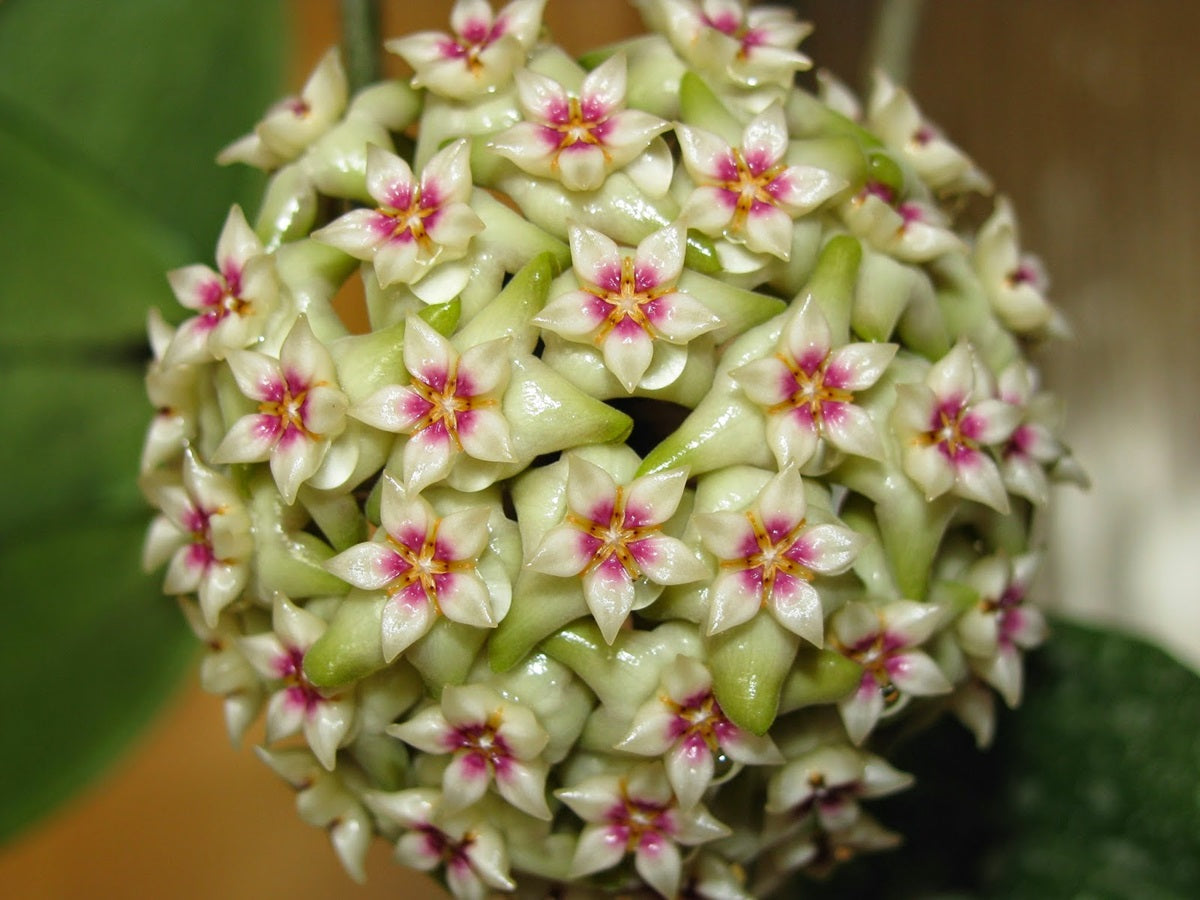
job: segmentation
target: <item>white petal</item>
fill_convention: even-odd
[[[636,527],[661,524],[674,515],[685,489],[688,475],[687,470],[676,468],[636,479],[628,486],[624,515],[625,527]]]
[[[926,378],[926,382],[940,402],[953,399],[966,400],[974,391],[974,363],[970,344],[961,339],[943,358],[934,364]]]
[[[455,573],[439,578],[438,602],[442,612],[447,619],[480,628],[488,628],[495,627],[497,620],[493,612],[487,587],[474,573]]]
[[[955,484],[955,467],[937,446],[928,445],[922,446],[908,446],[903,453],[903,467],[905,472],[925,493],[927,499],[931,500],[949,491]]]
[[[711,782],[715,767],[713,756],[704,740],[698,736],[681,738],[664,758],[666,771],[681,810],[690,810],[701,798]]]
[[[633,542],[628,546],[641,571],[649,580],[662,585],[684,584],[706,578],[709,574],[707,567],[686,544],[674,538],[660,535]]]
[[[397,594],[386,603],[382,611],[381,641],[384,659],[390,663],[396,657],[428,632],[437,616],[430,604],[422,597],[415,602],[409,602],[409,598],[404,594]]]
[[[786,364],[778,358],[771,356],[748,363],[733,370],[729,373],[745,394],[753,401],[762,406],[772,406],[788,399],[795,386],[795,380]]]
[[[271,472],[281,495],[286,503],[290,505],[294,502],[300,485],[314,474],[319,468],[328,448],[328,443],[324,441],[315,441],[299,435],[282,438],[272,451],[270,461]]]
[[[595,295],[585,291],[571,291],[550,301],[532,321],[564,337],[578,342],[588,339],[605,320],[610,307]]]
[[[835,350],[831,355],[825,378],[825,382],[833,386],[853,391],[863,390],[875,384],[895,356],[899,345],[886,343],[867,343],[863,342],[846,345]]]
[[[326,561],[323,565],[325,569],[348,583],[366,590],[380,590],[395,578],[400,568],[401,561],[396,552],[379,542],[368,542],[355,545]]]
[[[838,707],[848,736],[855,745],[860,745],[873,728],[884,708],[883,693],[869,676],[864,678],[858,690],[852,695],[839,702]]]
[[[479,408],[466,413],[459,414],[457,418],[459,439],[465,453],[472,458],[493,462],[515,462],[510,429],[507,421],[499,411],[486,408]]]
[[[606,366],[628,392],[632,392],[644,376],[652,361],[654,350],[653,340],[641,326],[636,325],[630,320],[625,320],[620,327],[611,331],[604,341],[602,347],[603,358]]]
[[[402,465],[406,487],[410,492],[418,492],[433,483],[445,477],[452,467],[455,457],[454,449],[444,430],[440,431],[430,426],[411,436],[405,445],[402,455]]]
[[[256,400],[267,400],[272,399],[284,382],[279,362],[261,353],[242,350],[234,350],[227,354],[226,359],[240,391],[247,397]]]
[[[419,281],[428,270],[429,260],[424,258],[415,240],[390,240],[378,246],[372,258],[375,272],[381,286],[385,288],[398,283],[410,284]]]
[[[368,144],[366,151],[366,185],[371,197],[383,206],[399,210],[406,210],[411,206],[415,197],[417,182],[409,165],[403,158],[374,144]]]
[[[739,560],[758,550],[754,531],[744,513],[724,512],[695,514],[693,522],[700,534],[703,546],[720,560]]]
[[[792,216],[799,216],[809,212],[847,187],[849,182],[839,176],[827,170],[812,166],[790,166],[766,187],[779,206]]]
[[[930,657],[921,651],[908,651],[891,657],[887,664],[887,670],[894,684],[904,693],[919,696],[947,693],[952,689],[952,685]]]
[[[686,246],[686,237],[683,227],[678,224],[673,224],[653,233],[642,240],[637,247],[635,257],[635,266],[639,275],[644,277],[646,288],[675,283],[682,270]]]
[[[579,575],[591,561],[600,542],[572,526],[563,524],[550,529],[544,536],[528,562],[529,567],[546,574],[567,577]]]
[[[223,281],[219,273],[204,264],[194,264],[169,271],[166,276],[173,292],[181,305],[192,310],[201,311],[208,307],[211,294],[219,295],[224,289]]]
[[[723,234],[732,223],[735,215],[737,196],[723,189],[715,187],[702,186],[696,188],[689,196],[678,218],[688,227],[709,235],[716,236]]]
[[[531,762],[523,763],[510,763],[504,771],[495,773],[496,787],[501,796],[514,806],[530,815],[547,821],[551,820],[551,812],[545,799],[545,785],[548,774],[548,766],[542,759]]]
[[[353,720],[354,705],[351,701],[323,701],[317,704],[316,712],[303,723],[305,736],[314,754],[325,769],[332,771],[336,763],[336,752],[349,733]]]
[[[962,461],[955,469],[955,492],[964,497],[985,504],[1002,513],[1007,513],[1009,509],[1008,498],[999,472],[994,461],[983,453],[975,453],[970,459]]]
[[[618,53],[610,57],[586,76],[580,89],[580,98],[585,117],[592,119],[604,116],[622,105],[625,99],[627,70],[624,54]]]
[[[625,854],[625,840],[608,825],[590,825],[585,827],[580,835],[570,867],[571,878],[578,878],[610,868],[620,862]]]
[[[783,110],[781,104],[775,103],[754,118],[743,131],[742,140],[743,153],[749,163],[752,160],[760,165],[754,167],[763,172],[777,164],[787,150],[788,134]]]
[[[677,895],[681,874],[682,863],[678,847],[672,840],[645,835],[639,845],[635,853],[635,867],[639,875],[656,891],[663,897],[673,898]]]
[[[731,146],[716,135],[706,130],[682,125],[677,125],[675,131],[679,140],[681,152],[685,166],[694,180],[701,184],[713,181],[724,182],[732,174],[736,172],[736,164]]]
[[[624,569],[611,563],[599,566],[586,573],[583,578],[583,590],[588,607],[596,621],[606,642],[611,644],[632,608],[635,597],[635,589],[632,580]]]
[[[648,701],[638,710],[630,731],[626,736],[615,748],[627,752],[656,757],[662,755],[676,742],[672,730],[677,718],[676,714],[669,709],[656,697]]]
[[[607,525],[611,517],[616,491],[616,485],[611,475],[603,469],[576,455],[569,455],[568,460],[568,473],[566,489],[567,506],[574,513],[596,523]]]
[[[381,430],[398,433],[407,433],[423,416],[430,406],[414,391],[408,387],[388,384],[354,406],[350,411],[351,416]]]
[[[770,535],[775,539],[777,535],[789,531],[805,518],[807,507],[802,477],[793,468],[789,467],[780,472],[764,485],[757,499],[756,504],[760,520]],[[814,529],[809,529],[804,535],[810,535]]]
[[[452,814],[460,811],[481,799],[491,781],[491,773],[488,766],[478,755],[469,751],[457,753],[443,774],[442,787],[442,810],[447,814]]]
[[[449,204],[462,204],[469,200],[472,185],[469,161],[469,144],[465,138],[461,138],[447,146],[430,158],[422,172],[421,181],[423,195],[431,191],[435,193],[438,199],[438,205],[444,207]]]
[[[601,187],[604,182],[609,166],[604,150],[594,144],[574,144],[563,149],[556,158],[559,176],[565,188],[572,191],[592,191]]]
[[[840,574],[846,571],[854,561],[865,542],[864,538],[847,528],[830,524],[821,524],[805,530],[799,538],[794,552],[787,554],[802,562],[805,566],[823,574]]]
[[[260,462],[270,458],[273,449],[279,437],[279,420],[271,416],[256,414],[249,414],[238,419],[213,453],[213,462],[220,464],[238,462]]]
[[[387,733],[426,753],[437,755],[449,752],[454,746],[454,732],[438,706],[428,706],[403,723],[386,726]]]
[[[216,258],[218,265],[224,269],[228,267],[242,268],[247,260],[264,252],[262,243],[250,227],[240,207],[236,204],[231,207],[224,224],[216,249]]]
[[[772,207],[754,210],[747,216],[745,224],[745,241],[747,248],[756,252],[766,252],[784,260],[789,259],[791,250],[793,226],[792,218],[785,212],[780,209]]]
[[[732,571],[719,574],[710,589],[710,606],[706,632],[710,636],[727,630],[748,621],[754,617],[762,607],[761,589],[754,589],[744,571]]]
[[[376,252],[383,246],[395,224],[393,220],[371,209],[354,209],[325,226],[313,232],[311,236],[314,240],[336,248],[357,259],[368,261],[374,259]]]
[[[818,593],[812,585],[804,579],[781,575],[776,578],[769,602],[772,612],[779,623],[816,647],[822,647],[824,640],[823,611]]]
[[[559,83],[544,75],[523,68],[517,70],[514,74],[519,102],[528,115],[539,120],[552,122],[565,121],[569,105],[569,99],[565,90]]]
[[[685,344],[701,334],[711,331],[721,325],[721,320],[706,307],[686,294],[678,293],[667,293],[645,304],[643,308],[655,330],[662,339],[675,344]]]
[[[856,405],[839,403],[832,409],[826,409],[822,424],[824,436],[836,447],[844,452],[877,460],[883,457],[883,444],[874,423],[865,411]]]

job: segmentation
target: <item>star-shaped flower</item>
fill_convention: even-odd
[[[309,746],[325,769],[332,771],[335,765],[337,749],[349,738],[355,710],[354,696],[349,693],[327,693],[313,686],[304,674],[303,661],[306,652],[325,630],[325,621],[279,595],[274,602],[271,631],[245,637],[239,642],[243,653],[258,673],[276,687],[268,703],[266,739],[270,744],[302,731]]]
[[[354,209],[314,233],[312,237],[361,260],[372,262],[381,287],[403,282],[410,285],[426,302],[443,302],[458,294],[469,279],[469,268],[463,263],[439,274],[432,296],[417,286],[434,269],[464,258],[472,237],[483,229],[484,223],[469,205],[472,186],[467,139],[456,140],[429,159],[418,182],[406,160],[373,144],[367,147],[366,180],[368,194],[379,204],[375,209]]]
[[[779,829],[787,834],[796,825],[813,821],[824,831],[837,831],[850,826],[860,815],[859,800],[889,795],[912,785],[912,776],[899,772],[882,758],[845,744],[827,744],[815,748],[789,761],[772,775],[768,785],[765,811],[788,823]]]
[[[679,808],[665,777],[661,763],[637,765],[625,775],[597,775],[554,793],[587,824],[580,836],[571,865],[571,876],[578,878],[613,867],[632,852],[637,873],[656,891],[668,899],[676,896],[681,876],[682,860],[678,845],[693,846],[727,835],[730,830],[714,818],[703,805],[698,804],[685,811]]]
[[[508,338],[500,338],[469,348],[460,355],[450,343],[418,316],[408,318],[404,338],[404,362],[412,380],[406,385],[386,385],[353,408],[351,415],[381,430],[410,435],[403,449],[403,478],[407,489],[414,493],[445,477],[462,456],[495,463],[506,463],[514,460],[509,426],[501,411],[501,400],[510,378]]]
[[[424,31],[387,41],[384,47],[403,58],[416,71],[411,83],[452,99],[469,99],[496,89],[509,81],[514,71],[523,65],[527,54],[537,42],[545,0],[513,0],[495,15],[486,0],[457,0],[450,14],[451,34],[433,31]]]
[[[489,147],[531,175],[560,181],[570,191],[591,191],[599,188],[610,173],[623,168],[644,152],[653,139],[671,126],[668,122],[636,109],[625,109],[626,65],[624,55],[616,54],[585,76],[578,96],[572,95],[559,83],[548,77],[522,68],[514,74],[525,120],[490,138]]]
[[[952,251],[961,250],[964,242],[950,229],[947,217],[936,207],[918,198],[901,198],[893,187],[873,181],[867,183],[858,193],[839,206],[840,213],[850,230],[869,241],[877,250],[909,263],[927,262]]]
[[[479,557],[485,552],[489,538],[488,520],[492,511],[485,507],[468,508],[439,517],[430,504],[418,494],[407,492],[393,477],[384,474],[381,503],[381,525],[371,542],[356,544],[325,562],[325,569],[361,589],[385,591],[390,598],[382,612],[382,653],[388,663],[429,631],[438,616],[479,628],[493,628],[506,611],[509,588],[502,566],[488,568],[495,597],[479,571]]]
[[[272,106],[251,133],[239,139],[222,150],[216,160],[222,164],[241,162],[266,170],[272,170],[297,157],[337,122],[346,106],[349,91],[347,78],[341,62],[339,53],[335,47],[323,56],[298,95],[285,98]]]
[[[864,540],[843,525],[809,523],[806,518],[807,507],[802,479],[790,466],[766,483],[751,508],[743,512],[726,511],[696,514],[694,521],[706,549],[716,556],[721,570],[711,586],[707,634],[716,634],[748,621],[766,608],[781,625],[818,647],[824,644],[824,614],[819,593],[812,583],[815,576],[840,574],[850,567]]]
[[[262,243],[248,224],[240,207],[234,205],[229,212],[216,248],[217,271],[200,263],[170,271],[167,276],[173,291],[182,305],[199,313],[179,326],[163,357],[166,366],[223,359],[229,350],[244,348],[262,336],[267,317],[277,306],[278,285],[273,256],[265,252]]]
[[[473,684],[461,686],[448,686],[443,690],[440,706],[429,706],[404,723],[387,727],[388,733],[429,754],[452,754],[452,760],[445,770],[442,785],[442,810],[449,815],[458,812],[479,800],[492,783],[501,797],[527,814],[545,820],[552,818],[545,797],[545,782],[550,767],[540,756],[550,737],[530,710],[504,697],[486,685]]]
[[[1015,331],[1022,333],[1035,332],[1049,325],[1054,317],[1054,310],[1046,296],[1050,281],[1038,257],[1021,252],[1018,227],[1011,202],[1005,197],[999,197],[992,216],[979,228],[972,254],[972,262],[986,290],[993,309],[1004,324]]]
[[[150,524],[143,552],[143,564],[149,571],[171,558],[163,589],[168,594],[197,593],[206,625],[214,629],[221,611],[242,593],[249,577],[249,565],[254,546],[249,519],[237,491],[227,478],[204,466],[190,447],[184,454],[182,484],[158,482],[150,487],[151,500],[163,513]]]
[[[485,900],[491,891],[512,892],[517,886],[509,874],[509,864],[503,836],[483,820],[468,814],[442,815],[440,791],[420,788],[392,793],[369,791],[364,796],[364,801],[377,816],[404,829],[396,844],[396,857],[403,864],[427,873],[444,867],[446,883],[456,900]]]
[[[1037,372],[1024,361],[1016,361],[1003,371],[998,378],[999,398],[1019,411],[1020,419],[1000,451],[1000,472],[1004,485],[1011,493],[1022,496],[1036,504],[1045,504],[1050,492],[1046,470],[1063,457],[1066,451],[1056,434],[1060,411],[1057,399],[1048,393],[1038,391],[1039,381]]]
[[[315,336],[304,317],[298,318],[282,345],[278,360],[256,351],[232,350],[226,359],[242,394],[258,403],[258,410],[237,420],[214,452],[215,463],[248,463],[269,460],[272,474],[285,503],[293,503],[300,485],[318,471],[332,441],[344,429],[347,398],[336,385],[336,372],[328,350]]]
[[[696,804],[712,782],[718,757],[745,764],[764,765],[783,763],[783,758],[770,738],[749,733],[733,724],[724,714],[713,693],[711,675],[700,660],[680,654],[663,672],[659,692],[640,707],[635,716],[629,733],[615,749],[650,756],[664,756],[666,772],[680,809],[689,810]]]
[[[859,602],[849,602],[832,617],[831,627],[836,647],[842,654],[862,666],[863,673],[857,690],[838,703],[839,711],[849,737],[856,745],[861,744],[883,714],[897,712],[911,697],[948,693],[953,687],[931,658],[917,647],[931,636],[943,619],[943,609],[933,604],[903,600],[875,606]]]
[[[683,267],[685,248],[684,228],[673,224],[641,240],[633,256],[621,252],[616,243],[598,231],[573,225],[569,232],[573,270],[582,287],[553,299],[532,321],[574,342],[594,344],[603,354],[605,364],[627,391],[632,392],[645,374],[657,352],[664,353],[663,343],[681,347],[696,337],[720,326],[720,320],[698,301],[674,288]]]
[[[673,469],[635,479],[627,485],[617,485],[609,472],[573,454],[569,459],[566,496],[568,510],[564,522],[548,530],[527,564],[537,571],[556,576],[582,578],[585,599],[607,642],[611,643],[634,605],[638,584],[649,582],[655,585],[681,584],[705,578],[708,569],[682,541],[662,533],[662,524],[676,512],[687,480],[687,470]]]
[[[924,382],[898,385],[893,424],[902,444],[904,470],[931,500],[949,491],[1007,513],[1008,499],[996,464],[985,448],[1008,439],[1017,424],[1020,414],[1016,407],[990,396],[988,374],[983,370],[977,371],[973,352],[969,342],[960,341],[946,356],[932,366]]]
[[[680,216],[687,226],[713,236],[724,236],[754,252],[769,253],[786,260],[790,256],[794,219],[812,210],[847,186],[842,178],[826,170],[806,165],[787,165],[788,134],[782,107],[775,103],[750,121],[744,130],[740,147],[734,148],[717,135],[700,128],[676,125],[683,162],[697,186],[686,202]]]
[[[938,128],[924,117],[908,92],[895,84],[882,72],[877,70],[867,112],[867,126],[880,137],[889,148],[902,156],[911,164],[918,174],[935,192],[953,194],[969,191],[991,192],[991,181],[959,148],[945,138]]]
[[[812,67],[809,58],[794,48],[813,30],[811,24],[797,21],[792,10],[776,6],[749,7],[739,0],[640,0],[639,4],[650,23],[664,31],[680,56],[695,68],[722,76],[741,86],[754,87],[764,84],[790,86],[795,73]]]
[[[730,373],[749,397],[764,408],[767,418],[767,439],[780,467],[802,466],[816,455],[822,440],[841,451],[874,459],[882,458],[883,448],[875,426],[866,412],[854,403],[855,392],[865,390],[876,383],[896,353],[896,344],[870,343],[850,343],[834,349],[827,320],[816,303],[807,302],[787,322],[774,355],[742,366]]]
[[[980,601],[960,617],[956,625],[956,635],[972,669],[978,676],[996,689],[1012,709],[1020,703],[1023,681],[1022,651],[1032,649],[1044,641],[1048,629],[1043,613],[1027,601],[1028,590],[1040,562],[1040,554],[1030,553],[1010,559],[1000,556],[991,556],[979,561],[968,570],[964,580],[979,591]]]

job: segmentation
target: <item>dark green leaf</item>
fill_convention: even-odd
[[[1129,637],[1059,622],[1048,645],[1032,656],[1025,702],[1018,712],[1000,716],[996,746],[981,755],[961,725],[948,720],[898,749],[894,763],[917,776],[917,786],[903,795],[871,805],[881,821],[905,835],[907,843],[897,851],[856,860],[823,884],[797,883],[795,892],[806,897],[893,899],[967,897],[998,898],[1113,898],[1117,900],[1191,900],[1200,884],[1200,678],[1159,650]]]

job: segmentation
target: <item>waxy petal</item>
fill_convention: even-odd
[[[322,565],[325,569],[348,583],[365,590],[380,590],[392,581],[404,564],[396,552],[384,544],[375,542],[357,544],[329,559]]]
[[[497,772],[495,778],[497,791],[501,796],[515,807],[536,818],[549,821],[552,815],[545,797],[545,786],[549,771],[547,762],[540,760],[526,763],[515,762],[508,765],[503,772]]]
[[[559,525],[549,530],[544,536],[528,562],[529,567],[546,574],[564,577],[579,575],[592,560],[598,542],[570,525]]]
[[[655,583],[665,585],[683,584],[704,579],[709,575],[707,566],[696,556],[692,549],[678,539],[658,534],[630,544],[630,550],[644,576]]]
[[[586,603],[597,623],[606,642],[611,644],[632,609],[635,597],[635,587],[628,573],[618,566],[603,565],[584,573],[583,587]]]
[[[472,573],[456,573],[439,579],[438,602],[442,612],[447,619],[478,628],[494,628],[498,621],[492,609],[490,597],[487,587],[479,577]]]
[[[715,769],[715,764],[712,753],[703,739],[697,735],[683,738],[674,745],[664,758],[666,772],[681,810],[688,810],[695,806],[711,783]]]
[[[710,605],[706,631],[709,636],[720,633],[748,621],[754,617],[762,607],[763,601],[760,581],[757,585],[751,583],[744,572],[736,572],[723,572],[717,576],[710,589]]]
[[[429,631],[437,617],[432,607],[423,597],[415,602],[411,602],[406,592],[392,597],[384,606],[382,613],[381,635],[383,656],[386,661],[390,662]]]
[[[605,340],[602,346],[603,358],[606,366],[628,392],[633,392],[647,371],[653,358],[654,348],[652,339],[641,327],[614,329]]]
[[[581,878],[587,875],[608,869],[618,864],[625,855],[625,840],[619,832],[610,826],[593,824],[584,828],[579,837],[570,867],[571,878]]]
[[[786,628],[818,648],[824,645],[824,633],[823,610],[818,592],[810,583],[802,579],[781,574],[777,576],[769,602],[771,610],[777,621]]]
[[[893,656],[888,660],[887,669],[895,686],[905,693],[916,696],[933,695],[951,692],[952,685],[930,657],[921,651],[908,651]]]

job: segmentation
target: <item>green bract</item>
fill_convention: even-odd
[[[349,95],[337,54],[326,55],[299,95],[282,102],[222,156],[273,173],[252,231],[235,207],[209,264],[175,270],[170,285],[194,315],[174,331],[155,318],[149,390],[158,409],[143,462],[144,491],[161,510],[146,545],[208,645],[205,686],[224,696],[234,738],[265,708],[269,764],[303,790],[305,816],[330,830],[339,857],[356,877],[373,835],[393,841],[403,863],[439,872],[457,897],[570,883],[584,890],[732,897],[766,894],[800,868],[813,873],[900,840],[866,813],[870,800],[911,783],[883,759],[879,734],[951,711],[987,744],[996,694],[1014,706],[1022,694],[1022,653],[1044,639],[1044,619],[1026,595],[1041,554],[1029,531],[1051,481],[1074,470],[1025,349],[1060,328],[1036,264],[1020,254],[1012,208],[1003,200],[978,232],[954,219],[966,192],[991,192],[989,179],[922,117],[906,91],[880,78],[866,107],[829,81],[816,96],[793,83],[809,61],[795,48],[809,29],[784,11],[715,0],[643,0],[652,34],[572,60],[540,28],[541,0],[516,0],[495,14],[482,0],[459,0],[447,35],[419,34],[388,42],[416,74]],[[363,298],[359,317],[334,312],[338,295]]]

